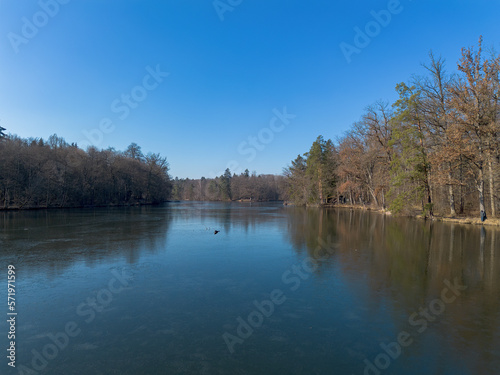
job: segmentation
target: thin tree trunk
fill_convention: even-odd
[[[477,186],[479,194],[479,198],[480,212],[483,211],[486,215],[486,211],[484,203],[484,174],[482,164],[479,169],[479,176],[478,186]]]
[[[320,177],[318,181],[319,196],[320,204],[323,204],[323,191],[321,177]]]
[[[448,180],[449,185],[448,186],[449,203],[450,207],[450,214],[453,218],[454,217],[456,216],[455,205],[455,201],[453,189],[452,180],[452,167],[451,163],[449,163]]]
[[[375,193],[371,187],[369,187],[369,191],[372,196],[374,200],[374,202],[377,208],[379,206],[377,198]]]
[[[460,214],[463,214],[464,212],[464,205],[463,186],[463,166],[462,157],[460,154],[460,210]]]
[[[491,208],[491,216],[494,217],[496,216],[495,200],[494,179],[492,164],[492,157],[490,152],[488,163],[489,171],[489,188],[490,192]]]

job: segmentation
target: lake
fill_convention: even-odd
[[[161,206],[0,212],[1,266],[6,280],[8,264],[16,267],[16,369],[10,368],[4,355],[1,374],[413,374],[498,374],[500,367],[500,232],[496,229],[394,217],[351,209],[285,207],[278,203],[261,204],[190,202],[170,202]],[[5,314],[2,325],[4,349],[9,347]],[[7,285],[4,281],[0,296],[7,313]]]

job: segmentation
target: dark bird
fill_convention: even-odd
[[[215,235],[221,231],[215,230],[214,232],[214,236]]]

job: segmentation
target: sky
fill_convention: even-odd
[[[306,152],[318,135],[335,140],[359,120],[367,106],[381,100],[391,103],[396,100],[395,84],[424,73],[429,51],[446,59],[448,72],[455,72],[461,48],[476,45],[481,34],[486,47],[500,50],[499,3],[489,0],[400,0],[381,1],[287,0],[166,0],[162,1],[132,0],[44,0],[36,1],[0,0],[0,123],[8,132],[22,137],[47,138],[54,133],[81,147],[92,146],[124,150],[132,141],[142,147],[143,153],[154,152],[167,157],[172,177],[187,178],[214,177],[229,167],[232,172],[255,171],[259,174],[278,173],[300,154]]]

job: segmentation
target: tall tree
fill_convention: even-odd
[[[141,150],[141,147],[139,146],[134,142],[129,145],[124,153],[124,155],[133,159],[139,160],[143,159],[144,156]]]
[[[458,66],[461,76],[451,90],[452,94],[451,101],[454,111],[453,119],[458,128],[457,130],[461,136],[457,137],[456,146],[464,150],[464,156],[467,160],[470,171],[474,178],[479,200],[479,211],[486,213],[485,200],[485,169],[492,157],[491,147],[498,127],[497,114],[498,88],[499,72],[498,68],[500,60],[499,56],[492,56],[490,60],[484,58],[482,52],[482,38],[480,38],[477,52],[471,47],[462,49],[462,54]],[[493,187],[493,172],[490,168],[490,187]],[[493,214],[495,205],[493,200],[491,207]]]
[[[322,204],[326,203],[329,197],[333,196],[335,184],[335,178],[334,174],[335,166],[335,149],[331,140],[325,141],[321,134],[313,143],[308,153],[306,153],[306,173],[312,181],[314,188],[309,199],[311,203],[317,203]]]
[[[230,200],[232,199],[231,188],[231,180],[232,176],[230,171],[228,167],[220,178],[220,185],[221,199],[224,200]]]
[[[392,207],[396,211],[413,202],[410,198],[415,197],[422,201],[422,211],[426,215],[433,216],[433,207],[430,185],[430,166],[427,147],[425,140],[425,133],[420,93],[414,86],[408,87],[404,82],[395,86],[400,98],[393,105],[396,110],[392,122],[392,129],[393,138],[390,145],[398,149],[391,163],[392,187],[391,192],[396,192],[396,198],[393,203]],[[423,202],[424,197],[427,203]]]
[[[292,161],[290,166],[284,169],[284,176],[287,177],[287,191],[288,199],[292,202],[299,205],[305,205],[308,201],[309,193],[310,187],[309,189],[310,182],[306,175],[307,166],[306,165],[306,160],[299,154],[296,159]]]
[[[430,62],[422,66],[430,73],[428,77],[419,78],[414,80],[414,82],[421,94],[421,106],[423,113],[425,125],[430,137],[430,141],[434,147],[430,156],[435,167],[433,173],[436,183],[447,188],[449,210],[451,217],[456,216],[454,186],[463,184],[460,174],[458,179],[454,177],[454,170],[460,163],[460,149],[453,148],[453,143],[449,139],[451,135],[452,127],[450,127],[451,108],[449,103],[450,91],[454,77],[447,75],[445,68],[445,60],[440,57],[436,58],[432,52],[429,53]]]

